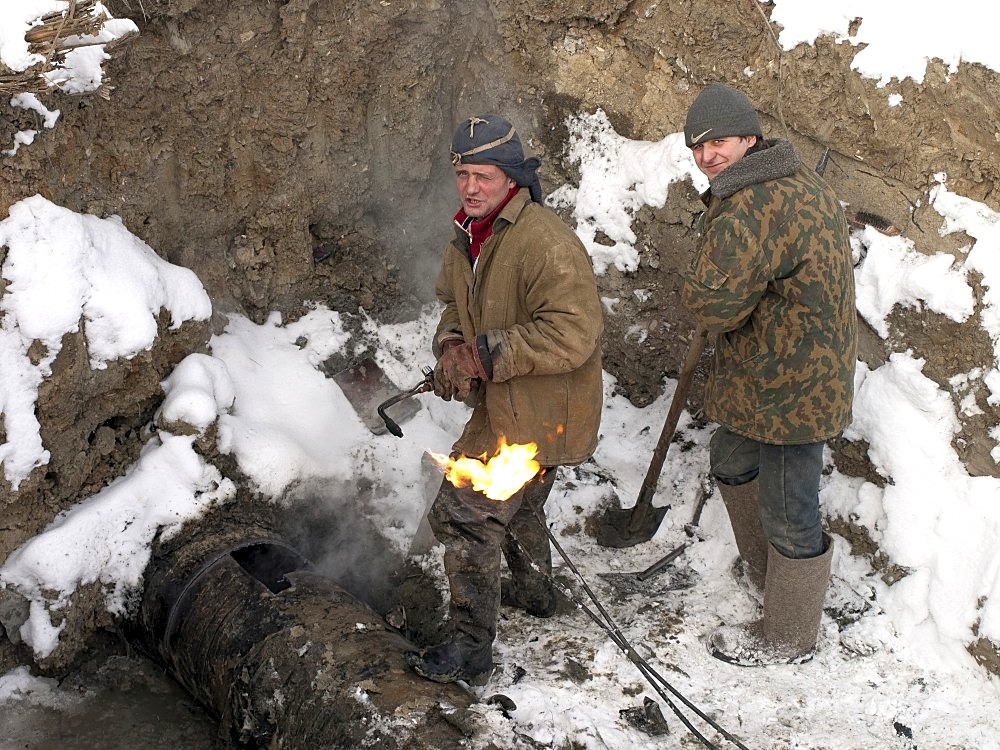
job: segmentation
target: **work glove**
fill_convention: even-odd
[[[434,393],[444,400],[465,400],[469,395],[476,380],[486,380],[487,376],[479,357],[475,344],[446,341],[442,346],[443,352],[435,367],[434,376]]]
[[[435,395],[446,401],[450,401],[455,395],[454,386],[448,378],[442,366],[442,361],[445,354],[450,350],[463,344],[465,340],[457,336],[443,340],[440,344],[441,355],[437,361],[433,375],[433,388]]]

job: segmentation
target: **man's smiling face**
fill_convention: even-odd
[[[743,158],[747,150],[757,143],[757,136],[732,136],[722,138],[712,139],[701,143],[697,143],[691,147],[696,164],[700,170],[707,176],[710,182],[727,167]]]

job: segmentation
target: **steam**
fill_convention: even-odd
[[[315,571],[334,580],[353,595],[381,613],[386,611],[395,600],[393,575],[402,568],[404,558],[403,553],[365,510],[371,505],[372,489],[364,484],[345,481],[316,481],[298,486],[286,500],[284,535],[289,542],[310,561]]]

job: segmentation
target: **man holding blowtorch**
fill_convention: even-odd
[[[433,681],[484,684],[492,671],[492,649],[501,597],[500,570],[502,551],[511,574],[511,589],[503,591],[503,601],[540,618],[555,614],[558,594],[551,582],[551,553],[542,510],[559,466],[588,460],[596,447],[603,398],[600,339],[603,329],[602,310],[588,253],[574,233],[542,200],[537,157],[525,158],[519,136],[508,120],[490,113],[461,121],[451,141],[451,158],[461,207],[454,218],[455,235],[445,249],[435,291],[444,308],[432,343],[435,355],[434,389],[439,398],[468,401],[474,409],[451,455],[493,456],[504,439],[509,445],[536,443],[542,472],[506,501],[493,500],[469,487],[459,488],[444,480],[429,513],[430,527],[445,549],[444,563],[451,590],[450,617],[455,632],[444,643],[406,655],[410,666],[419,674]]]
[[[832,556],[831,539],[822,529],[818,494],[825,440],[835,436],[850,422],[856,357],[856,319],[853,269],[845,216],[833,191],[815,171],[804,165],[788,140],[763,140],[757,115],[744,93],[713,83],[699,94],[688,112],[683,134],[699,169],[709,178],[699,246],[685,279],[684,301],[707,331],[716,334],[714,357],[704,399],[706,415],[719,424],[710,444],[710,469],[717,482],[730,518],[738,549],[741,578],[764,597],[760,620],[720,627],[709,638],[709,650],[717,658],[747,667],[808,660],[816,644]]]

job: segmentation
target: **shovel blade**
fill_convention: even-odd
[[[685,564],[666,572],[662,571],[652,578],[642,579],[636,572],[618,572],[599,573],[598,577],[605,581],[622,596],[638,595],[643,596],[655,596],[674,591],[689,589],[697,583],[698,574]]]
[[[614,548],[625,548],[649,541],[656,533],[664,516],[668,510],[668,506],[660,507],[650,506],[642,513],[636,513],[634,508],[627,509],[613,508],[606,511],[599,519],[596,526],[596,538],[600,546]]]
[[[394,384],[374,360],[369,355],[346,369],[333,374],[332,378],[339,386],[355,411],[372,433],[378,435],[384,434],[388,431],[385,423],[377,412],[379,405],[400,394],[401,389]],[[421,409],[420,404],[416,399],[406,398],[385,410],[396,423],[403,423],[414,416]]]

